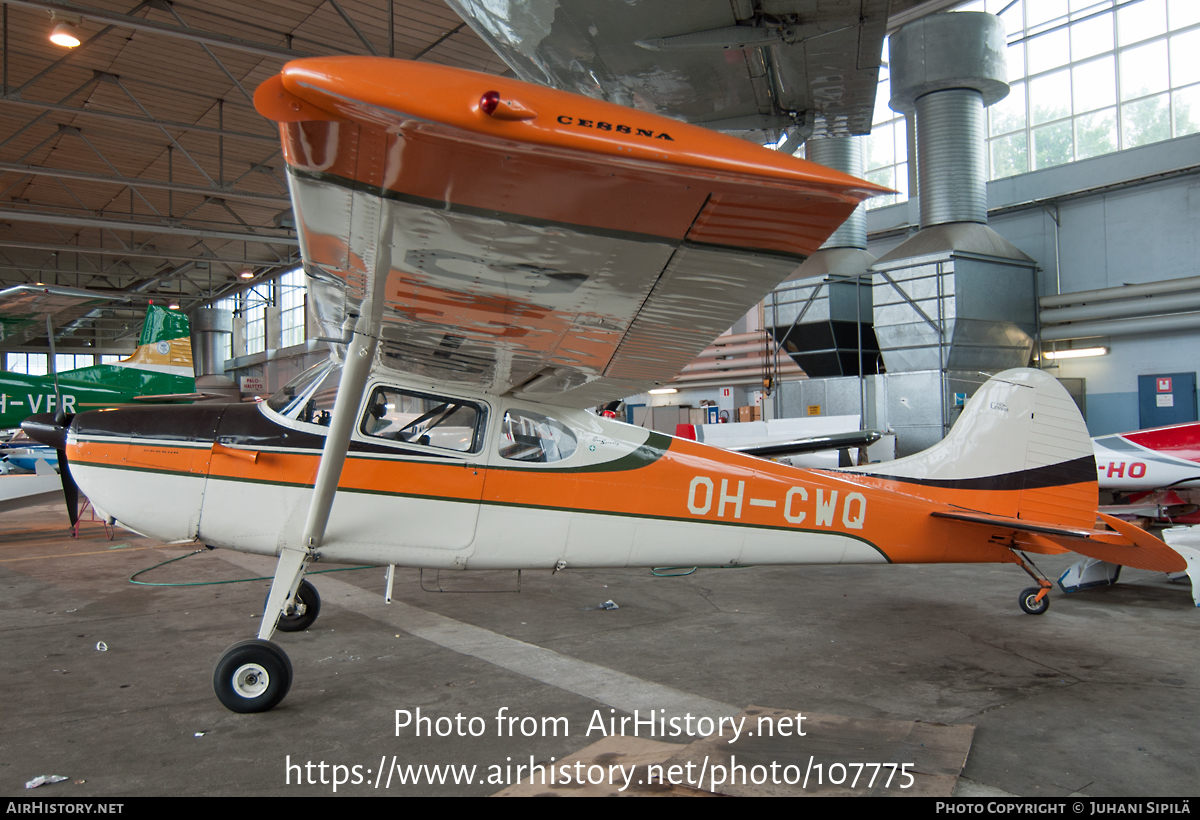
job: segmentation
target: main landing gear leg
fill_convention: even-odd
[[[283,548],[279,559],[257,638],[236,643],[222,655],[214,670],[214,690],[220,702],[233,712],[250,713],[268,711],[282,701],[290,688],[293,672],[289,658],[281,648],[270,640],[288,604],[298,593],[309,558],[308,552],[291,548]]]
[[[1039,586],[1027,588],[1021,592],[1018,601],[1022,610],[1028,614],[1037,615],[1043,614],[1048,610],[1050,602],[1048,596],[1052,583],[1044,577],[1029,558],[1022,552],[1014,548],[1010,550],[1014,557],[1014,562],[1019,566],[1037,582]]]

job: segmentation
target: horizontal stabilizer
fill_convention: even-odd
[[[931,516],[988,525],[999,526],[1001,528],[1073,538],[1088,538],[1097,533],[1094,531],[1032,522],[1017,518],[973,512],[941,511],[934,511]]]
[[[1101,538],[1095,539],[1088,545],[1091,551],[1074,548],[1076,552],[1110,562],[1147,570],[1163,572],[1184,572],[1187,568],[1187,562],[1180,554],[1162,541],[1144,530],[1126,521],[1102,513],[1098,515],[1105,524],[1136,545],[1131,547],[1113,543],[1103,543]]]
[[[133,401],[143,403],[163,403],[196,401],[207,398],[226,398],[220,394],[200,393],[177,393],[175,394],[164,394],[137,396],[133,397]]]
[[[964,511],[936,511],[931,516],[1050,536],[1055,538],[1070,539],[1070,543],[1062,545],[1081,555],[1115,564],[1158,572],[1180,572],[1186,570],[1187,564],[1181,555],[1159,539],[1129,523],[1101,513],[1100,518],[1115,531],[1087,530],[1034,522],[1022,519]]]

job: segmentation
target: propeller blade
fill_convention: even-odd
[[[21,428],[29,438],[58,450],[65,450],[67,431],[73,419],[73,415],[64,415],[60,421],[56,414],[42,413],[27,417],[21,424]]]
[[[70,522],[73,528],[77,522],[79,515],[79,489],[70,472],[66,450],[58,450],[59,473],[63,488],[65,501]]]
[[[32,439],[55,449],[58,455],[59,473],[64,492],[64,497],[72,528],[78,520],[79,490],[70,472],[66,450],[67,434],[75,414],[64,414],[61,409],[54,414],[39,414],[27,417],[21,424],[22,430]]]

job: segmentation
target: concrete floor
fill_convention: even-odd
[[[331,794],[331,785],[286,785],[286,761],[379,767],[380,758],[428,764],[492,764],[565,757],[599,739],[583,734],[596,709],[657,708],[656,698],[715,711],[757,705],[857,717],[976,725],[959,794],[1180,796],[1200,794],[1196,727],[1200,724],[1200,617],[1187,587],[1151,573],[1126,570],[1119,586],[1068,596],[1055,591],[1047,615],[1031,617],[1018,610],[1017,595],[1029,579],[1013,566],[838,567],[702,570],[688,577],[659,578],[641,570],[524,573],[521,594],[440,594],[421,591],[415,570],[398,572],[393,607],[383,603],[383,572],[380,568],[312,577],[323,598],[322,616],[308,633],[277,635],[296,669],[290,695],[275,711],[257,715],[231,714],[212,695],[212,667],[227,646],[255,634],[268,583],[144,588],[127,583],[129,574],[184,552],[120,530],[110,543],[98,524],[88,524],[80,540],[65,538],[66,516],[52,506],[7,515],[0,539],[0,678],[5,700],[0,724],[0,794],[26,794],[22,784],[36,775],[63,774],[71,780],[39,789],[38,797],[169,795]],[[158,571],[146,580],[188,582],[245,578],[268,561],[218,551],[195,556]],[[483,716],[489,731],[479,738],[395,736],[394,710],[419,708],[428,716]],[[494,717],[502,706],[512,715],[568,717],[570,737],[496,738]],[[462,786],[390,786],[390,794],[493,794],[501,786],[475,783]],[[1068,555],[1038,562],[1054,578],[1074,559]],[[364,785],[342,785],[338,794],[384,793]],[[621,607],[614,612],[596,608],[609,598]],[[493,585],[513,583],[506,577],[478,579]]]

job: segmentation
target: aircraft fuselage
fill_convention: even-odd
[[[321,560],[450,569],[658,566],[1005,561],[1008,549],[929,514],[950,507],[937,496],[963,493],[872,476],[796,468],[714,448],[594,416],[588,412],[458,392],[448,397],[427,386],[374,379],[366,391],[320,554]],[[67,449],[77,483],[97,507],[130,529],[168,541],[196,539],[210,545],[269,555],[299,540],[324,440],[325,427],[263,404],[135,408],[77,415],[71,427]],[[981,490],[992,502],[1012,490]],[[428,426],[442,407],[450,422]]]

